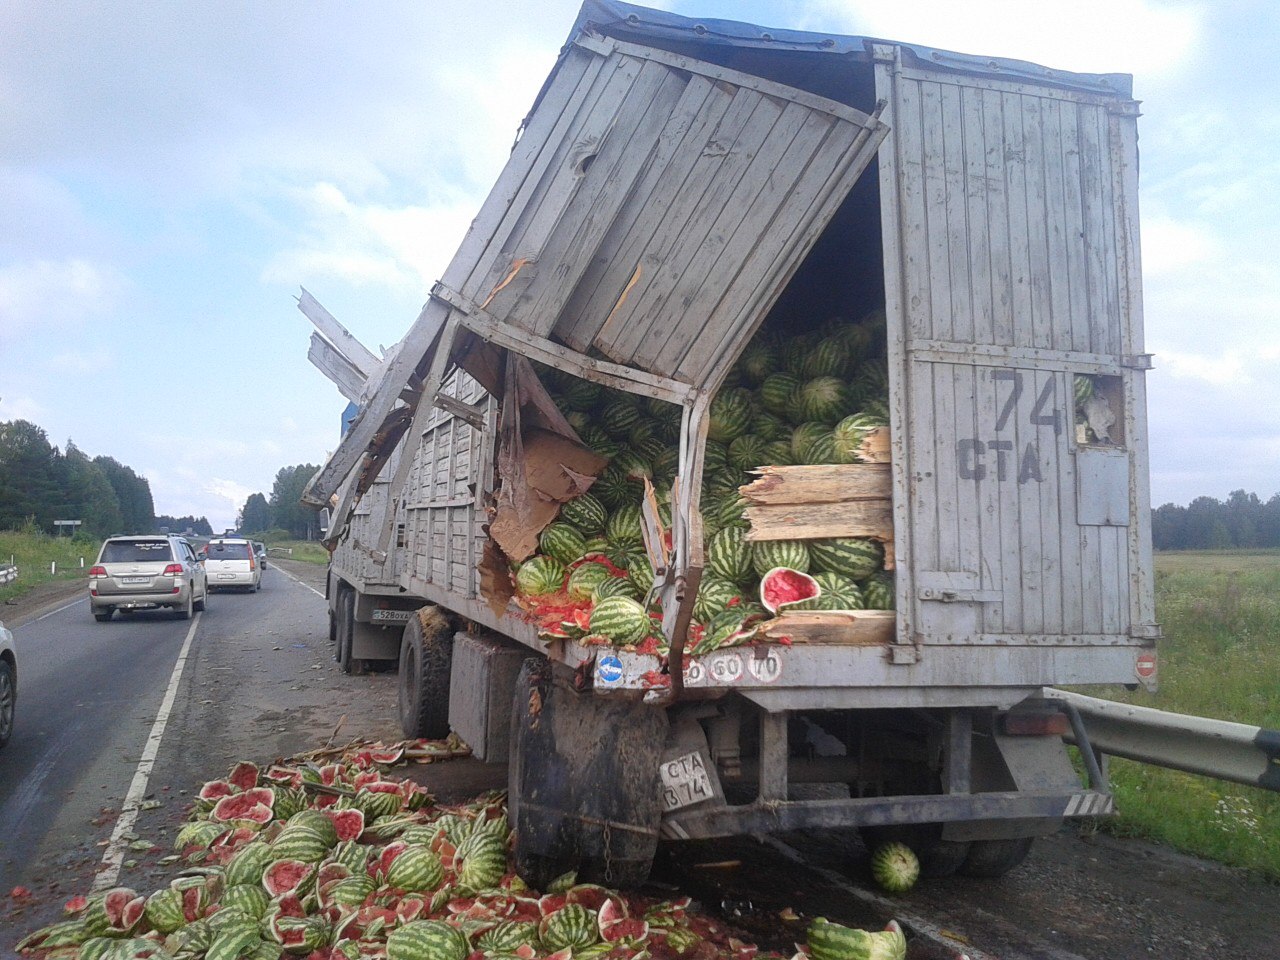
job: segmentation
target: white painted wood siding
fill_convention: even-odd
[[[1145,410],[1140,402],[1142,373],[1128,357],[1142,352],[1136,235],[1134,104],[1126,100],[1026,83],[992,81],[906,62],[897,48],[884,44],[876,49],[878,93],[892,104],[884,117],[892,131],[880,154],[894,412],[897,429],[895,519],[898,531],[900,642],[926,644],[1129,644],[1150,633],[1150,556],[1141,549],[1149,509],[1145,485]],[[1125,451],[1119,466],[1127,517],[1084,525],[1077,515],[1077,443],[1073,419],[1075,373],[1117,376],[1126,383]]]

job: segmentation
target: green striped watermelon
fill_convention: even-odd
[[[597,603],[612,597],[622,597],[634,600],[638,600],[641,595],[632,581],[627,577],[615,577],[611,576],[597,585],[593,593],[593,598]]]
[[[828,571],[840,574],[854,580],[864,580],[882,567],[884,558],[883,548],[879,542],[868,538],[831,538],[810,540],[808,546],[813,568],[820,571]]]
[[[760,585],[760,597],[763,605],[770,613],[777,613],[795,604],[820,597],[820,588],[814,578],[800,571],[785,567],[775,567],[762,574]]]
[[[235,885],[249,883],[259,883],[266,866],[276,857],[271,847],[263,840],[255,840],[238,849],[225,866],[225,880],[228,885]]]
[[[611,465],[604,470],[591,489],[593,494],[609,509],[615,509],[623,505],[638,501],[643,492],[643,482],[632,477],[623,469]]]
[[[469,955],[471,948],[466,936],[460,929],[442,921],[428,920],[418,920],[406,924],[391,932],[387,938],[386,947],[387,960],[463,960]]]
[[[843,377],[849,362],[850,354],[848,345],[839,336],[828,336],[814,345],[805,358],[802,368],[803,375],[811,379],[821,377]]]
[[[461,857],[461,866],[456,866],[459,884],[469,890],[478,891],[495,887],[507,870],[505,835],[483,834],[473,835],[457,850]]]
[[[798,377],[788,373],[775,373],[766,378],[760,389],[760,400],[766,410],[789,422],[797,402],[797,396],[801,382]]]
[[[703,466],[705,480],[708,475],[713,475],[724,471],[728,466],[728,445],[709,439],[705,444]]]
[[[742,529],[731,527],[720,530],[714,535],[708,545],[706,554],[707,568],[719,578],[732,583],[743,584],[752,577],[752,548],[745,540]]]
[[[607,520],[605,531],[606,538],[613,546],[628,547],[643,543],[642,522],[642,511],[639,503],[631,502],[618,507]]]
[[[308,826],[291,826],[283,830],[271,844],[272,860],[296,860],[308,863],[315,863],[325,858],[331,848],[326,839]]]
[[[745,530],[749,529],[750,524],[746,517],[746,501],[736,490],[715,503],[715,519],[718,529],[729,527],[737,527]]]
[[[881,573],[864,581],[862,588],[866,609],[885,610],[893,610],[895,606],[895,587],[891,574]]]
[[[540,942],[538,936],[538,927],[536,923],[525,921],[505,920],[478,935],[475,945],[476,949],[491,954],[514,953],[518,948],[527,945],[539,952]]]
[[[833,432],[828,431],[816,437],[805,446],[801,461],[805,464],[833,464],[838,462]]]
[[[783,567],[803,573],[808,572],[810,565],[809,551],[804,541],[796,540],[773,540],[755,542],[752,546],[752,567],[757,576],[763,577],[766,573],[774,568]]]
[[[222,910],[233,909],[238,909],[259,920],[265,915],[270,904],[270,898],[259,883],[251,884],[241,884],[229,885],[224,889],[220,902]]]
[[[651,460],[654,481],[665,481],[669,483],[675,476],[679,467],[679,449],[674,446],[666,446]]]
[[[778,356],[771,346],[754,338],[741,353],[736,365],[742,376],[743,381],[754,386],[762,383],[771,373],[775,372],[778,366]]]
[[[863,609],[865,605],[861,589],[853,580],[835,573],[824,571],[813,576],[822,592],[819,597],[796,604],[788,609],[797,610],[852,610]]]
[[[729,609],[729,603],[735,599],[741,600],[741,590],[737,585],[714,576],[705,576],[701,582],[693,609],[693,616],[699,622],[705,624],[716,614]]]
[[[829,424],[838,420],[845,411],[848,403],[844,381],[837,377],[829,376],[822,376],[804,382],[799,389],[797,395],[797,408],[794,418],[796,422],[817,421]]]
[[[791,429],[789,422],[771,412],[762,409],[757,411],[752,422],[751,433],[759,437],[766,443],[778,440],[789,438]]]
[[[585,553],[585,538],[577,528],[567,523],[551,523],[544,529],[539,539],[539,546],[542,553],[567,566]]]
[[[156,931],[166,934],[176,931],[187,923],[184,908],[182,892],[172,888],[165,888],[153,894],[147,899],[144,911],[144,918]],[[260,845],[266,850],[266,843]]]
[[[593,423],[579,431],[579,437],[584,445],[593,451],[607,458],[611,458],[617,455],[622,449],[620,445],[609,436],[607,432],[597,425]]]
[[[612,437],[621,441],[629,441],[632,431],[641,418],[641,413],[635,401],[631,397],[617,396],[605,404],[600,416],[600,424]]]
[[[889,842],[879,846],[873,851],[870,864],[873,877],[881,888],[893,893],[900,893],[909,890],[920,876],[920,863],[915,853],[907,845],[900,842]]]
[[[809,447],[817,440],[830,432],[830,427],[823,423],[814,421],[802,423],[793,430],[791,436],[791,453],[795,463],[805,463]]]
[[[577,378],[569,378],[559,397],[559,404],[563,409],[585,411],[590,412],[596,405],[601,395],[601,387],[594,383]]]
[[[763,453],[767,443],[759,437],[752,434],[745,434],[736,438],[729,443],[727,452],[729,466],[739,473],[743,473],[759,466],[764,462]]]
[[[561,505],[559,520],[571,525],[585,536],[602,533],[609,513],[599,499],[589,493],[585,493]]]
[[[761,465],[790,465],[795,463],[790,438],[769,442],[762,451],[764,456]]]
[[[639,643],[649,633],[651,622],[647,613],[638,601],[620,596],[614,596],[600,600],[593,609],[590,616],[590,633],[606,637],[615,645],[624,646]]]
[[[561,589],[565,578],[565,569],[563,564],[554,558],[543,555],[535,555],[521,565],[516,575],[515,584],[517,593],[523,596],[540,596],[557,592]]]
[[[634,585],[639,595],[643,598],[652,589],[655,577],[652,566],[646,554],[642,553],[637,553],[632,555],[628,565],[628,578]]]
[[[830,922],[820,917],[814,920],[807,933],[810,960],[906,960],[907,952],[906,939],[896,921],[890,920],[884,931],[870,932]]]
[[[601,563],[587,562],[580,565],[570,573],[566,589],[569,596],[576,601],[584,601],[592,598],[597,587],[605,580],[611,577],[610,570]]]
[[[539,930],[540,937],[547,950],[557,951],[565,949],[578,950],[596,943],[599,938],[597,919],[595,914],[579,903],[569,903],[543,918]]]
[[[879,417],[866,412],[862,412],[845,417],[836,426],[833,431],[834,445],[837,461],[841,463],[854,463],[860,461],[859,451],[866,436],[874,429],[885,426],[885,421]]]
[[[754,400],[749,391],[738,388],[720,390],[710,405],[708,436],[711,440],[727,443],[747,432],[751,424],[754,408]]]
[[[386,870],[385,879],[387,885],[407,892],[422,892],[436,889],[443,880],[444,876],[442,864],[439,856],[426,846],[408,846],[394,859]]]
[[[652,477],[652,468],[649,462],[637,449],[629,448],[622,451],[610,464],[610,468],[620,470],[626,477],[637,481]]]

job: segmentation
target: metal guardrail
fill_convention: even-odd
[[[1064,737],[1068,742],[1080,745],[1074,721],[1080,720],[1088,745],[1095,754],[1108,755],[1280,792],[1280,732],[1233,722],[1185,715],[1095,698],[1056,689],[1047,689],[1044,696],[1061,702],[1073,722],[1073,732]]]
[[[18,567],[9,565],[4,565],[0,567],[0,585],[5,584],[17,579],[18,575]]]

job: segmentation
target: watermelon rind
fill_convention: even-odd
[[[807,574],[810,567],[810,554],[805,542],[798,540],[758,541],[751,545],[752,553],[752,566],[757,576],[763,577],[766,573],[775,568],[786,568]]]
[[[905,937],[897,923],[891,920],[884,931],[873,932],[844,926],[819,917],[814,920],[806,934],[810,960],[905,960],[907,948]]]
[[[920,863],[915,853],[907,845],[900,842],[889,842],[879,846],[873,851],[870,862],[872,875],[878,885],[887,892],[900,893],[911,889],[919,878],[920,872]]]
[[[821,597],[821,589],[816,580],[804,572],[790,568],[779,566],[769,570],[762,576],[760,586],[760,599],[765,608],[772,613],[779,613],[801,602]]]
[[[637,643],[647,635],[651,622],[643,607],[636,601],[626,597],[616,596],[601,600],[595,606],[590,615],[590,623],[591,633],[606,637],[614,644],[621,646]]]
[[[834,572],[858,581],[865,580],[882,568],[884,560],[884,550],[880,542],[867,538],[851,537],[847,538],[830,538],[809,540],[808,545],[813,570]]]
[[[471,949],[465,934],[456,927],[442,921],[430,920],[412,921],[392,931],[387,938],[386,949],[387,960],[462,960],[469,955]]]

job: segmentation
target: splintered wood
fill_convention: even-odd
[[[791,643],[834,644],[853,646],[875,646],[893,642],[897,615],[892,611],[870,610],[847,611],[785,611],[778,617],[761,626],[764,639],[777,640],[785,639]]]
[[[843,537],[866,537],[886,543],[887,560],[891,563],[893,528],[890,465],[861,463],[842,465],[766,466],[756,471],[760,478],[738,489],[747,503],[745,514],[751,526],[745,537],[749,541]]]

